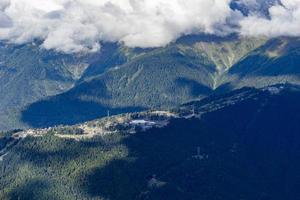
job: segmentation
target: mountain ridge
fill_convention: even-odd
[[[8,117],[4,121],[16,121],[9,127],[40,126],[55,125],[50,119],[55,119],[56,115],[60,116],[61,110],[64,106],[69,107],[68,116],[71,116],[70,120],[63,117],[59,120],[59,123],[79,122],[86,119],[90,120],[93,116],[98,117],[105,116],[109,109],[114,115],[122,112],[153,108],[170,108],[195,99],[200,99],[215,93],[225,92],[247,86],[260,87],[289,82],[295,84],[300,82],[297,70],[298,70],[299,38],[284,37],[271,39],[265,38],[250,38],[234,35],[223,37],[205,35],[184,36],[177,41],[163,48],[145,49],[132,49],[112,44],[107,44],[99,55],[94,56],[85,70],[81,70],[82,75],[73,82],[73,86],[52,97],[39,98],[24,106],[14,111],[7,111],[2,118]],[[87,105],[83,111],[78,108],[81,103]],[[15,113],[13,117],[9,117],[6,113]],[[34,80],[28,80],[34,86]],[[39,122],[30,118],[41,119]],[[17,124],[22,121],[22,126]]]
[[[225,94],[213,96],[200,101],[190,102],[171,112],[153,111],[119,115],[72,126],[61,126],[43,130],[29,130],[25,132],[9,133],[0,139],[0,148],[6,144],[11,145],[3,156],[2,151],[0,165],[0,188],[6,187],[0,194],[1,199],[37,199],[42,198],[46,199],[54,195],[58,199],[95,199],[99,198],[118,199],[220,199],[282,199],[293,200],[300,196],[297,188],[300,178],[297,174],[299,163],[299,134],[298,118],[300,91],[300,86],[287,84],[281,84],[260,89],[250,88],[244,88]],[[17,139],[25,135],[16,145],[10,138],[12,134]],[[19,166],[21,170],[16,170]]]

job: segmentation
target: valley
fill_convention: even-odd
[[[254,87],[259,88],[271,85],[288,83],[299,84],[298,68],[299,38],[278,38],[269,40],[265,38],[236,38],[236,36],[229,36],[225,38],[216,38],[212,36],[187,36],[164,48],[153,49],[140,54],[124,64],[113,67],[89,80],[81,82],[67,92],[35,102],[27,106],[21,113],[21,121],[32,127],[45,127],[60,124],[69,125],[86,121],[105,116],[108,110],[115,114],[152,109],[171,109],[189,101],[202,99],[210,95],[222,93],[245,87]],[[275,52],[282,52],[277,57],[269,56]],[[289,73],[290,69],[293,73]]]
[[[0,200],[300,200],[300,114],[300,0],[96,0],[0,0]]]
[[[221,37],[201,35],[183,37],[166,47],[149,49],[127,48],[112,44],[105,45],[101,51],[90,56],[73,57],[69,55],[61,55],[54,53],[40,52],[33,47],[27,46],[17,49],[15,57],[16,65],[5,63],[12,70],[21,64],[22,59],[28,59],[28,72],[23,70],[31,76],[33,71],[39,78],[30,80],[24,85],[21,81],[27,80],[24,75],[20,75],[21,79],[15,79],[16,73],[2,75],[1,81],[13,79],[0,87],[6,95],[1,101],[1,116],[2,130],[16,128],[45,127],[63,124],[70,125],[94,119],[105,116],[108,110],[113,114],[117,114],[152,109],[170,109],[190,101],[204,98],[210,95],[226,92],[248,86],[259,88],[282,83],[299,84],[298,68],[299,58],[299,38],[275,38],[277,39],[239,37],[234,35],[225,37]],[[45,57],[43,63],[26,58],[26,51],[36,51]],[[28,95],[19,95],[22,99],[11,94],[15,94],[18,87]],[[49,65],[53,72],[47,71]],[[41,79],[42,72],[46,76]],[[42,70],[44,65],[45,72],[36,70]],[[5,88],[11,88],[7,92]],[[55,73],[61,74],[57,77]]]

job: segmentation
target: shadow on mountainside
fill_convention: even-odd
[[[102,197],[113,200],[130,199],[205,199],[246,199],[279,200],[283,199],[292,200],[300,198],[300,194],[297,188],[300,186],[300,175],[298,171],[300,164],[300,128],[299,124],[300,96],[299,92],[288,92],[281,95],[271,95],[266,92],[260,93],[253,98],[240,101],[223,109],[206,114],[201,120],[195,119],[186,120],[182,119],[175,119],[166,127],[162,129],[154,129],[128,137],[122,143],[129,149],[129,154],[126,158],[114,160],[103,168],[97,168],[87,175],[87,180],[83,187],[94,197]]]
[[[268,77],[285,76],[300,76],[300,61],[299,57],[300,53],[299,44],[299,40],[294,38],[280,38],[278,39],[273,39],[269,41],[264,45],[251,53],[246,57],[242,60],[233,66],[228,72],[228,74],[237,75],[241,78],[246,77],[257,77],[264,76]]]
[[[17,186],[11,195],[17,194],[23,199],[41,194],[47,196],[47,183],[34,183],[35,177],[40,177],[57,181],[51,191],[56,191],[60,188],[65,187],[58,195],[64,194],[68,197],[73,192],[71,186],[75,184],[80,194],[76,193],[85,197],[116,200],[149,199],[176,199],[184,200],[201,199],[205,200],[228,199],[236,200],[241,199],[250,200],[254,199],[267,200],[299,200],[300,176],[299,172],[300,164],[300,115],[300,88],[292,87],[288,90],[276,88],[264,91],[246,88],[218,97],[213,97],[211,101],[205,100],[201,103],[194,102],[195,113],[205,109],[206,104],[211,109],[220,108],[202,115],[201,119],[173,119],[168,126],[160,129],[153,129],[132,135],[122,134],[113,134],[107,138],[103,137],[95,138],[91,141],[77,141],[61,139],[51,134],[39,138],[29,137],[11,152],[10,162],[18,162],[23,163],[25,168],[32,167],[28,172],[36,174],[26,177],[28,187],[22,184]],[[11,170],[13,176],[21,172],[17,168]],[[65,184],[70,180],[76,180],[71,183]]]
[[[71,125],[92,120],[99,118],[104,117],[108,115],[108,110],[110,115],[114,115],[124,113],[135,112],[145,110],[140,107],[126,107],[114,108],[102,105],[98,103],[94,102],[88,102],[75,99],[64,99],[63,102],[58,100],[47,100],[38,102],[31,105],[25,110],[22,113],[22,121],[32,127],[38,128],[41,127],[48,127],[58,125]]]
[[[140,111],[145,109],[141,107],[114,107],[106,106],[98,102],[97,97],[101,96],[102,99],[107,100],[112,99],[107,91],[106,85],[98,81],[98,88],[87,89],[88,83],[84,83],[73,89],[63,94],[39,101],[30,105],[24,110],[22,112],[22,121],[32,127],[46,127],[58,125],[71,125],[96,119],[102,117],[107,116],[109,110],[109,115],[114,115],[124,113]]]
[[[203,96],[207,96],[213,93],[213,90],[207,86],[204,85],[194,80],[182,77],[183,78],[177,78],[175,82],[176,82],[177,86],[181,87],[185,87],[189,88],[191,95],[191,96],[196,97]]]
[[[49,199],[49,195],[46,193],[48,193],[50,188],[51,188],[51,183],[47,182],[49,181],[38,179],[33,179],[26,183],[21,185],[10,193],[9,199],[14,200],[32,200]],[[51,199],[54,200],[59,200],[59,198],[54,195],[52,195]],[[34,191],[33,189],[34,187]]]

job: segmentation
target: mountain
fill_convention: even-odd
[[[300,200],[300,124],[300,39],[295,28],[298,20],[296,14],[300,3],[280,0],[233,0],[207,3],[179,2],[172,4],[130,1],[123,3],[116,2],[88,3],[78,2],[52,3],[24,2],[19,4],[5,0],[0,7],[0,43],[0,200],[170,200]],[[189,3],[204,8],[215,7],[211,13],[202,12],[203,16],[191,21],[191,17],[198,12]],[[264,36],[244,35],[249,29],[248,24],[256,24]],[[24,18],[17,15],[23,4],[24,10],[29,16]],[[130,45],[151,46],[155,48],[135,48]],[[128,22],[134,22],[128,29]],[[29,40],[26,44],[17,43]]]
[[[77,78],[86,66],[85,62],[78,63],[77,58],[73,56],[65,55],[61,55],[54,52],[48,52],[40,49],[35,45],[20,45],[20,46],[1,44],[0,49],[0,78],[1,88],[0,86],[1,97],[0,110],[2,119],[5,114],[11,114],[12,110],[16,110],[22,106],[33,102],[46,96],[58,94],[71,88]],[[6,124],[7,122],[2,123]]]
[[[247,16],[251,14],[258,14],[267,18],[270,17],[269,14],[269,9],[273,6],[278,5],[282,5],[281,1],[279,0],[237,0],[233,0],[230,5],[233,10],[237,10],[241,12],[243,15]]]
[[[0,87],[1,94],[5,94],[0,101],[0,130],[29,127],[44,127],[62,124],[74,124],[106,116],[108,112],[114,114],[151,109],[169,109],[190,101],[204,98],[210,95],[222,93],[248,86],[258,88],[280,83],[286,83],[299,84],[299,38],[286,37],[272,38],[257,38],[232,35],[225,37],[220,37],[212,35],[192,35],[183,37],[165,47],[148,49],[129,48],[119,44],[108,43],[103,45],[101,50],[95,54],[83,55],[67,55],[41,49],[35,44],[18,46],[2,44]]]
[[[262,87],[279,83],[284,83],[288,82],[296,84],[299,84],[299,80],[300,70],[299,66],[300,62],[299,58],[300,52],[300,42],[299,38],[279,38],[275,39],[271,39],[264,45],[252,52],[244,59],[234,65],[230,68],[226,74],[227,79],[235,88],[240,87],[249,86]]]
[[[261,89],[245,88],[220,95],[214,95],[199,101],[193,101],[169,112],[155,111],[120,115],[71,126],[63,126],[46,129],[40,129],[9,133],[0,138],[0,199],[120,199],[228,199],[250,199],[295,200],[300,199],[299,186],[300,177],[298,171],[299,167],[300,139],[299,134],[300,86],[285,84],[266,87]]]
[[[0,104],[0,129],[8,129],[26,126],[20,119],[20,110],[25,106],[49,96],[53,96],[67,91],[76,85],[80,82],[102,73],[108,68],[124,63],[139,52],[132,52],[116,44],[103,44],[101,51],[93,54],[79,54],[73,55],[60,53],[50,50],[44,50],[39,47],[39,40],[34,43],[23,45],[16,45],[0,43],[0,91],[1,95]]]
[[[106,116],[108,111],[113,114],[151,109],[170,109],[192,100],[201,99],[213,94],[222,93],[248,86],[259,88],[281,83],[299,84],[299,38],[276,38],[272,39],[262,38],[246,38],[233,35],[225,38],[197,35],[199,36],[187,36],[163,48],[152,49],[119,66],[111,68],[102,74],[77,85],[67,92],[29,105],[22,113],[22,120],[31,126],[36,127],[52,126],[58,124],[74,124],[101,117]]]

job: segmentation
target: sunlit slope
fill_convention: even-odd
[[[26,126],[26,124],[22,124],[20,118],[20,110],[25,106],[47,97],[59,94],[65,92],[73,87],[80,82],[87,80],[102,73],[108,68],[125,63],[132,58],[143,51],[134,52],[133,50],[126,50],[118,44],[103,44],[101,51],[94,54],[85,54],[69,55],[41,49],[37,43],[22,45],[0,44],[0,129],[8,129]]]
[[[175,107],[183,103],[193,100],[203,98],[215,92],[215,90],[222,82],[222,75],[233,65],[248,55],[250,52],[264,44],[265,39],[241,38],[234,36],[226,38],[221,38],[196,36],[183,38],[175,43],[163,48],[151,49],[136,56],[126,63],[112,68],[104,73],[91,79],[84,81],[66,93],[31,105],[23,113],[23,120],[32,125],[42,125],[49,122],[57,116],[61,117],[59,123],[70,123],[74,121],[80,122],[95,116],[99,117],[107,114],[107,110],[111,110],[114,114],[132,109],[167,108]],[[86,105],[91,109],[80,109],[80,105]]]
[[[269,40],[265,45],[257,49],[250,54],[239,62],[232,66],[228,72],[224,76],[226,80],[231,86],[235,88],[239,88],[245,86],[263,87],[269,85],[280,83],[285,83],[287,82],[295,84],[300,84],[300,40],[297,38],[278,38]]]
[[[36,90],[46,97],[50,95],[56,95],[45,99],[35,98],[21,113],[17,110],[11,117],[12,121],[21,122],[31,126],[39,126],[80,122],[107,115],[108,109],[113,114],[143,109],[160,108],[171,108],[192,100],[201,99],[209,95],[249,86],[258,88],[279,83],[288,83],[299,84],[299,69],[300,58],[299,53],[300,43],[298,38],[276,38],[272,39],[243,37],[234,35],[226,37],[196,35],[184,37],[166,47],[150,49],[133,49],[113,44],[104,47],[99,54],[87,59],[89,65],[82,69],[83,59],[80,66],[70,71],[68,67],[61,68],[46,66],[47,71],[41,67],[35,67],[33,72],[26,72],[28,76],[23,75],[14,83],[10,81],[11,86],[7,87],[12,89],[6,92],[4,105],[27,95],[35,97]],[[62,88],[60,82],[69,83],[68,87],[58,91],[50,88]],[[46,86],[35,81],[44,75],[48,75],[41,80]],[[19,98],[16,88],[26,87],[21,90]],[[69,55],[75,61],[79,63],[78,59]],[[66,60],[58,57],[58,62]],[[26,82],[32,87],[27,88]],[[56,66],[63,66],[59,62]],[[53,72],[54,68],[60,71]],[[77,72],[75,78],[73,72]],[[59,77],[63,75],[61,82]],[[49,92],[44,95],[45,90]]]

